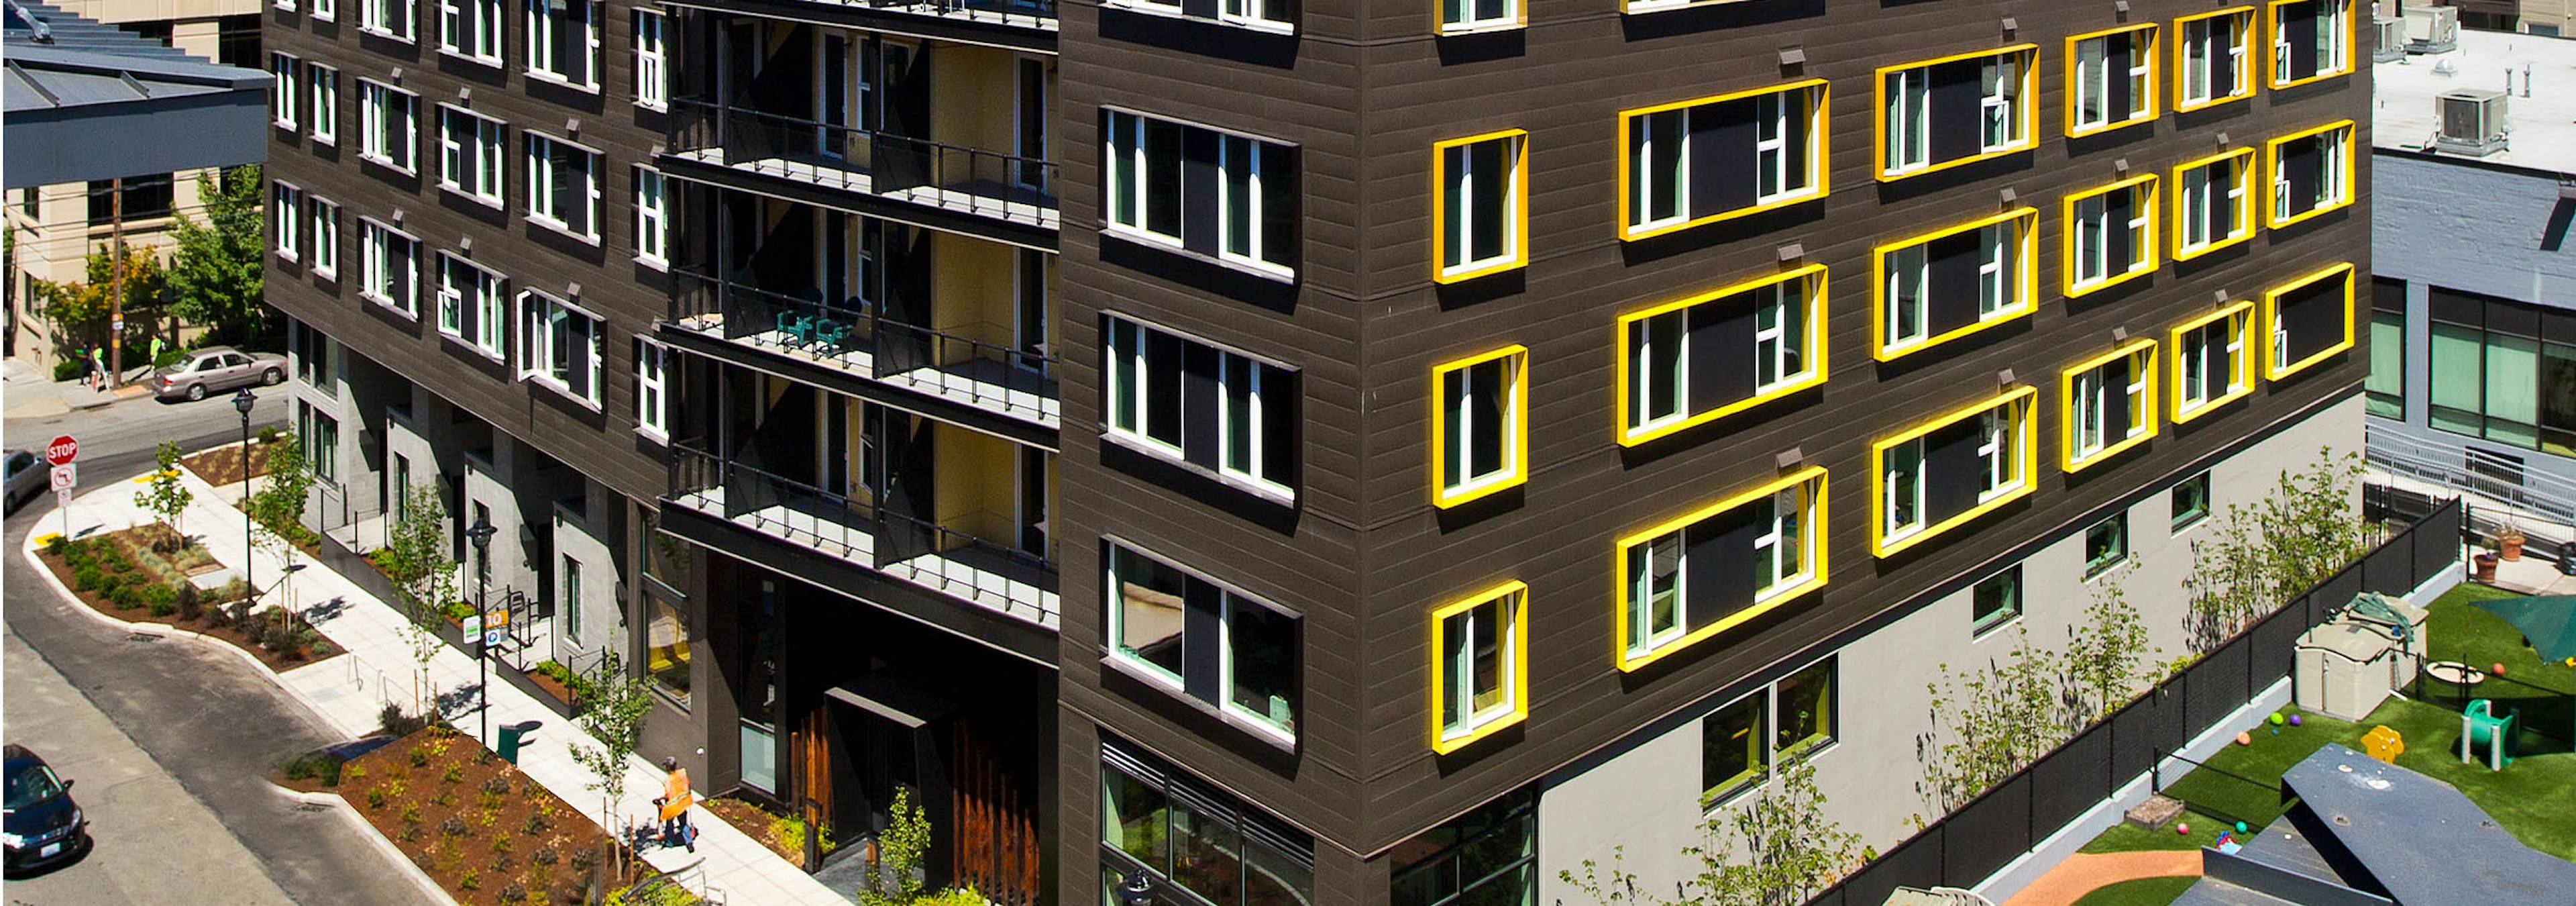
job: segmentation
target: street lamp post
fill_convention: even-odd
[[[258,397],[246,386],[234,397],[233,404],[240,416],[242,432],[243,497],[242,502],[245,524],[244,596],[245,602],[242,613],[247,615],[250,603],[255,601],[256,586],[252,578],[252,559],[255,555],[255,546],[252,540],[253,524],[250,491],[250,417]]]
[[[478,581],[476,611],[479,615],[484,613],[488,583],[488,548],[490,540],[496,530],[485,517],[478,516],[476,522],[464,532],[476,551],[476,569]],[[482,684],[478,693],[482,701],[481,712],[482,738],[486,745],[491,744],[489,733],[489,673],[485,640],[490,637],[488,627],[484,627],[475,640],[476,656]]]
[[[1155,901],[1153,878],[1142,869],[1128,873],[1117,890],[1117,896],[1120,906],[1151,906]]]

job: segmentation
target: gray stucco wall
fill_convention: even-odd
[[[2529,472],[2555,477],[2555,484],[2576,485],[2576,460],[2429,427],[2429,329],[2427,286],[2436,285],[2560,309],[2576,309],[2576,236],[2559,251],[2542,250],[2543,234],[2559,201],[2559,178],[2545,173],[2501,170],[2450,160],[2436,160],[2382,151],[2374,154],[2372,166],[2374,275],[2407,282],[2404,364],[2404,420],[2371,417],[2372,430],[2385,431],[2408,446],[2439,450],[2480,449],[2523,459]]]
[[[2083,532],[2081,526],[2024,559],[2024,613],[2019,620],[1975,637],[1971,629],[1971,592],[1961,589],[1870,634],[1839,651],[1837,740],[1812,756],[1829,817],[1882,852],[1911,834],[1913,816],[1934,817],[1917,789],[1916,739],[1931,728],[1928,687],[1948,664],[1955,675],[2010,653],[2017,626],[2026,627],[2034,647],[2058,648],[2092,599],[2092,585],[2123,581],[2127,600],[2141,612],[2162,661],[2187,651],[2184,618],[2188,609],[2180,584],[2192,561],[2189,544],[2213,523],[2204,520],[2178,534],[2171,529],[2169,494],[2150,494],[2130,507],[2131,564],[2083,581]],[[1695,720],[1647,740],[1541,793],[1539,811],[1539,861],[1543,903],[1588,904],[1592,899],[1556,878],[1559,869],[1581,873],[1585,859],[1605,865],[1624,846],[1624,870],[1638,874],[1644,890],[1663,890],[1699,869],[1680,850],[1698,844],[1707,813],[1699,807],[1701,728]],[[2355,395],[2211,467],[2214,511],[2259,502],[2283,472],[2306,468],[2328,446],[2340,455],[2361,449],[2362,400]],[[1719,806],[1719,811],[1752,798],[1748,793]]]

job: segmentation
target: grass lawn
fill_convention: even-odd
[[[2161,906],[2172,903],[2183,892],[2199,880],[2198,876],[2169,876],[2131,879],[2098,888],[2076,900],[2073,906]]]
[[[2473,606],[2479,600],[2512,596],[2483,586],[2463,585],[2431,604],[2427,630],[2431,659],[2464,661],[2484,669],[2501,661],[2511,682],[2488,681],[2476,693],[2494,699],[2499,714],[2515,708],[2537,731],[2522,734],[2517,761],[2502,772],[2490,772],[2481,764],[2462,764],[2458,758],[2459,721],[2456,690],[2442,684],[2410,690],[2432,701],[2392,697],[2359,724],[2303,713],[2301,726],[2254,727],[2251,746],[2228,745],[2206,762],[2210,769],[2195,770],[2165,789],[2191,806],[2181,819],[2193,827],[2189,836],[2175,834],[2170,824],[2152,831],[2123,824],[2106,831],[2082,848],[2085,853],[2195,848],[2213,841],[2217,831],[2239,819],[2258,829],[2284,811],[2275,789],[2283,772],[2330,741],[2360,750],[2362,734],[2383,723],[2399,732],[2406,746],[2396,764],[2457,787],[2523,842],[2543,851],[2576,861],[2576,823],[2567,817],[2576,807],[2576,756],[2561,737],[2568,735],[2569,690],[2576,690],[2576,668],[2542,662],[2507,622]]]

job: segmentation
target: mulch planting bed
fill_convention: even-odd
[[[91,583],[82,583],[82,573],[64,553],[40,549],[39,558],[82,604],[121,621],[160,624],[220,639],[246,651],[275,672],[326,660],[341,653],[299,617],[272,611],[252,614],[253,628],[229,621],[222,611],[242,596],[239,579],[221,590],[201,592],[195,609],[189,608],[175,590],[188,574],[214,564],[201,549],[191,547],[172,553],[156,553],[151,542],[166,530],[156,524],[115,531],[71,543],[89,549],[83,559],[91,564]],[[273,647],[265,642],[281,633],[297,641]]]
[[[615,878],[617,844],[580,812],[510,764],[490,754],[472,738],[441,727],[429,727],[355,759],[343,767],[335,791],[460,904],[570,904],[583,902],[583,895],[594,883],[601,890],[617,889],[634,880]]]
[[[180,459],[181,465],[211,484],[220,487],[244,481],[242,444],[234,443]],[[251,446],[249,477],[264,476],[268,470],[268,455],[275,448],[273,443],[254,441]]]
[[[775,832],[775,816],[756,804],[738,798],[724,797],[700,801],[708,810],[742,833],[753,838],[792,864],[802,865],[805,856],[801,844],[792,849]]]

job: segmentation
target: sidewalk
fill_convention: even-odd
[[[340,614],[314,623],[316,629],[347,654],[280,674],[280,683],[332,725],[354,738],[376,730],[381,706],[389,700],[411,708],[416,663],[402,632],[406,622],[397,608],[299,551],[291,559],[305,567],[280,586],[284,562],[264,551],[253,552],[229,531],[242,525],[241,513],[230,504],[241,495],[241,484],[218,489],[184,470],[183,479],[195,496],[182,522],[217,561],[237,570],[247,561],[271,602],[301,609],[337,597],[346,603]],[[644,856],[656,868],[679,875],[687,886],[727,904],[801,904],[841,906],[851,902],[701,807],[691,809],[691,819],[701,831],[695,854],[681,849],[655,849]],[[536,719],[544,725],[520,747],[519,768],[596,822],[600,795],[585,786],[595,778],[574,761],[567,744],[594,745],[587,735],[517,688],[495,677],[486,689],[491,727]],[[138,482],[117,479],[75,499],[67,511],[72,532],[109,531],[153,520],[132,499]],[[650,817],[663,775],[641,757],[629,758],[624,797],[615,810],[621,821]],[[428,669],[430,685],[439,692],[473,687],[483,681],[474,659],[441,643]],[[61,530],[61,518],[50,513],[27,541],[30,560],[39,537]],[[458,730],[475,735],[485,725],[480,713],[467,711],[457,717]]]
[[[152,371],[148,364],[126,370],[130,383],[112,392],[95,390],[79,381],[55,382],[33,365],[18,359],[0,360],[0,378],[5,378],[5,386],[0,388],[6,399],[0,401],[0,418],[42,418],[148,396],[150,389],[138,381]]]

